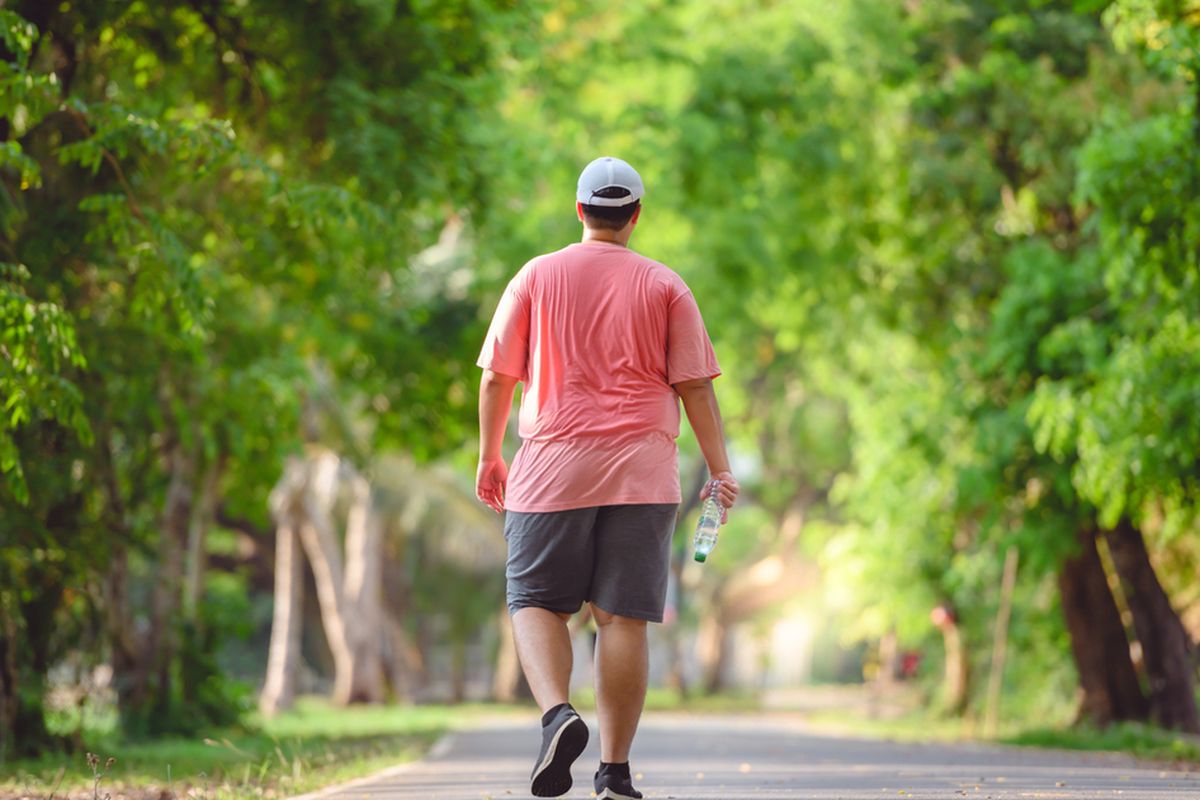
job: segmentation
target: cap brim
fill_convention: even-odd
[[[607,207],[623,207],[635,204],[641,199],[635,198],[631,199],[627,197],[615,198],[594,197],[589,200],[579,199],[579,201],[585,205]]]
[[[609,207],[623,207],[638,202],[642,196],[636,188],[617,184],[603,186],[589,192],[577,191],[577,201],[586,205]],[[617,197],[609,197],[597,196],[597,193],[610,188],[627,190],[628,194]]]

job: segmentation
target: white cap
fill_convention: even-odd
[[[586,205],[614,207],[626,206],[642,198],[644,194],[644,188],[641,177],[634,168],[623,160],[613,157],[602,157],[596,159],[587,165],[580,174],[577,187],[577,201]],[[608,188],[620,188],[628,190],[629,195],[617,197],[599,197],[596,193]]]

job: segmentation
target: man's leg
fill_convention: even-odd
[[[512,611],[513,633],[519,660],[542,714],[542,743],[531,777],[530,793],[539,797],[557,797],[569,791],[573,783],[571,766],[585,748],[590,735],[587,726],[567,701],[573,656],[567,620],[584,602],[593,569],[593,528],[597,508],[584,508],[553,512],[506,512],[504,533],[509,546],[506,564],[507,602]]]
[[[512,617],[514,634],[518,655],[525,675],[536,701],[543,712],[568,702],[569,681],[573,664],[573,651],[567,622],[571,615],[533,607],[525,607],[517,610]]]
[[[648,678],[647,622],[611,614],[592,604],[592,611],[599,630],[595,658],[595,690],[601,742],[601,762],[617,764],[627,762],[645,700]]]
[[[589,737],[587,726],[567,701],[573,655],[567,622],[571,615],[534,607],[521,607],[513,615],[514,636],[521,664],[536,701],[543,712],[542,723],[542,745],[531,776],[531,794],[540,797],[556,797],[568,792],[572,785],[571,766],[585,748]]]

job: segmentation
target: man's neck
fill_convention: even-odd
[[[583,234],[582,242],[602,242],[627,247],[630,236],[621,232],[613,231],[602,229],[593,229],[585,228]]]

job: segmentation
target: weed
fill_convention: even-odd
[[[106,793],[101,797],[99,791],[100,783],[111,768],[116,762],[116,758],[111,756],[104,760],[102,768],[101,765],[101,757],[91,752],[87,752],[86,757],[87,763],[92,775],[92,791],[93,795],[92,800],[110,800],[110,794]]]

